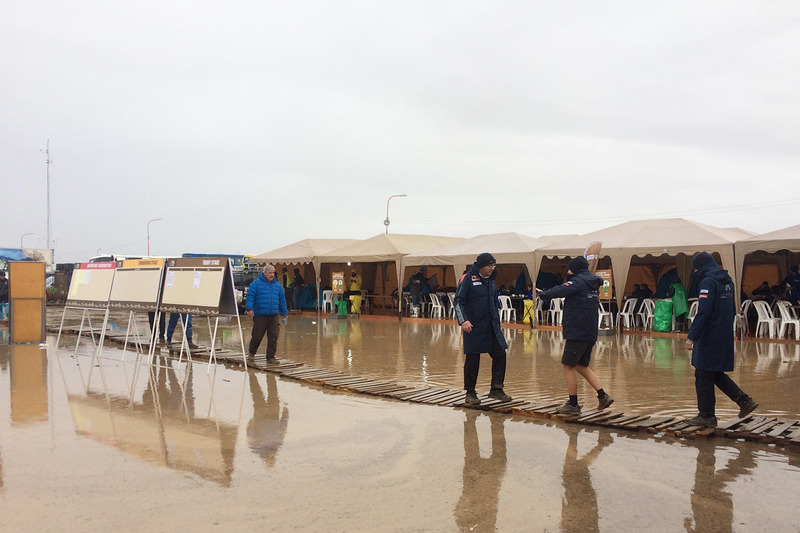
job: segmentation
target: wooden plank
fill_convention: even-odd
[[[432,403],[438,398],[449,395],[453,392],[447,389],[434,389],[431,393],[417,398],[413,401],[424,403]]]
[[[770,437],[780,437],[784,432],[789,431],[793,428],[798,421],[790,420],[781,420],[779,424],[772,428],[767,435]]]
[[[646,429],[653,428],[659,425],[670,422],[675,418],[671,416],[666,416],[656,417],[654,416],[645,421],[640,422],[635,424],[635,426],[642,429]]]
[[[619,427],[629,429],[634,429],[636,428],[635,424],[650,418],[650,415],[638,415],[624,421],[616,421],[612,423],[615,427]]]
[[[748,432],[762,424],[767,420],[765,417],[759,417],[755,417],[752,421],[736,429],[735,432]]]
[[[403,397],[404,400],[418,402],[427,397],[437,395],[441,393],[443,389],[431,389],[429,388],[423,391],[411,394]]]
[[[746,419],[735,418],[722,423],[718,424],[718,428],[722,430],[726,430],[731,429],[744,423]]]
[[[582,423],[591,424],[599,424],[603,422],[610,421],[614,419],[622,417],[623,413],[620,412],[602,411],[584,420]]]
[[[464,398],[464,391],[450,391],[450,393],[430,400],[425,403],[431,403],[439,405],[445,405]]]
[[[762,424],[752,429],[750,432],[753,435],[761,435],[765,432],[780,423],[775,419],[772,420],[767,420]]]
[[[520,399],[521,400],[513,400],[509,402],[504,402],[491,406],[494,411],[505,413],[511,413],[514,407],[518,405],[523,405],[521,404],[528,403],[524,400]]]

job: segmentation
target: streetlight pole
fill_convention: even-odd
[[[150,254],[150,223],[154,221],[159,221],[164,219],[162,218],[153,218],[155,219],[150,219],[147,223],[147,255],[149,258]]]
[[[400,194],[398,195],[393,195],[391,196],[387,199],[386,218],[384,221],[384,224],[386,229],[385,233],[388,234],[388,228],[390,223],[389,216],[389,203],[392,198],[397,197],[405,197],[408,195],[404,194]]]
[[[23,244],[23,240],[25,236],[34,235],[34,233],[23,233],[20,239],[20,248],[24,248]]]

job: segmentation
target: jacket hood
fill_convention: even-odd
[[[584,283],[588,285],[591,289],[597,289],[601,286],[603,282],[601,278],[593,274],[588,270],[582,270],[567,277],[568,281],[575,281],[579,280]]]
[[[705,265],[695,273],[693,275],[698,277],[699,281],[706,277],[710,277],[715,280],[721,283],[728,283],[732,282],[727,270],[720,269],[716,262]]]
[[[476,275],[480,276],[480,270],[477,266],[477,262],[475,262],[468,273],[470,275]],[[495,269],[492,273],[487,279],[493,280],[496,278],[497,274],[497,270]]]

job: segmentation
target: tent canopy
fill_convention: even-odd
[[[316,277],[319,278],[320,274],[320,265],[319,256],[332,250],[359,242],[357,239],[305,239],[283,247],[257,255],[252,259],[256,261],[260,264],[272,263],[273,264],[301,264],[310,263],[313,265]]]
[[[723,267],[730,271],[735,283],[737,279],[734,267],[734,241],[751,237],[753,233],[737,228],[719,228],[679,218],[632,221],[578,236],[565,239],[543,247],[537,250],[535,262],[537,271],[543,257],[575,257],[583,254],[587,245],[595,240],[603,243],[601,257],[610,257],[614,280],[617,290],[616,296],[618,304],[622,304],[623,293],[632,257],[658,256],[663,255],[676,256],[683,253],[688,259],[700,251],[715,252],[719,254]],[[685,282],[687,277],[688,265],[678,265],[678,270]]]
[[[534,253],[537,248],[563,239],[568,236],[546,236],[535,238],[517,233],[510,233],[486,234],[477,236],[442,246],[437,246],[415,254],[409,254],[403,260],[403,269],[410,266],[437,265],[453,266],[457,281],[462,270],[472,264],[480,253],[487,252],[491,253],[499,264],[522,264],[526,266],[529,275],[533,280],[534,264]]]
[[[751,236],[745,239],[739,240],[734,244],[736,261],[735,272],[738,280],[742,280],[744,272],[744,260],[747,255],[757,251],[761,251],[769,253],[774,253],[782,250],[786,250],[790,252],[800,252],[800,225],[796,225],[760,235]],[[737,299],[740,295],[740,291],[737,291]]]
[[[394,262],[396,266],[398,287],[402,287],[402,273],[401,264],[404,256],[437,246],[441,246],[462,240],[464,238],[423,235],[393,234],[379,234],[373,237],[354,243],[320,255],[320,263],[335,263],[358,262],[365,263]]]

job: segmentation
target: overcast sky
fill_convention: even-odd
[[[589,232],[633,219],[678,217],[761,233],[800,223],[800,2],[761,2],[341,1],[322,2],[224,1],[29,1],[7,4],[0,19],[0,178],[1,247],[17,247],[23,234],[25,247],[46,248],[47,227],[45,146],[49,138],[51,226],[56,262],[82,261],[98,253],[145,254],[149,219],[152,255],[178,255],[184,252],[261,253],[306,238],[367,238],[383,232],[388,197],[407,193],[390,201],[390,232],[458,236],[513,231],[532,236]]]

